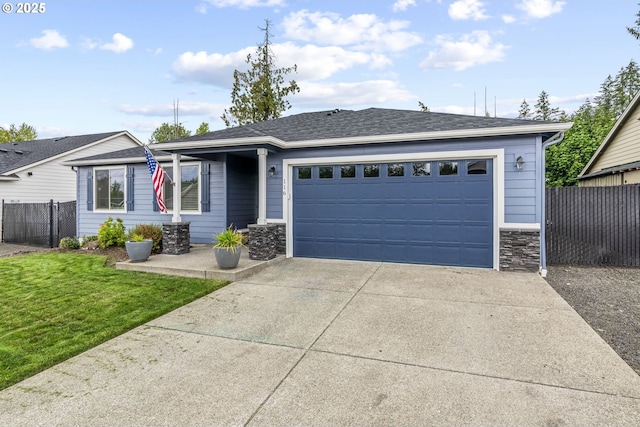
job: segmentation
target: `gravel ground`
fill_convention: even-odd
[[[602,338],[640,375],[640,268],[634,268],[596,266],[557,265],[548,267],[547,281]]]

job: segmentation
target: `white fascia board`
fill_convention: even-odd
[[[0,181],[20,181],[20,179],[19,177],[5,176],[0,176]]]
[[[551,132],[560,132],[569,129],[573,123],[568,122],[548,123],[527,125],[444,131],[412,133],[381,135],[369,135],[356,137],[336,138],[296,141],[287,142],[271,136],[265,136],[246,138],[210,140],[187,141],[172,143],[165,142],[161,145],[167,150],[235,147],[262,144],[269,144],[282,149],[329,147],[338,146],[409,141],[453,139],[521,135]]]
[[[143,157],[127,157],[129,158],[110,159],[78,160],[66,161],[62,163],[65,166],[97,166],[114,165],[125,164],[146,163],[146,159]],[[168,154],[163,156],[154,156],[157,162],[161,163],[166,162],[172,162],[172,157]],[[184,155],[181,159],[189,161],[197,161],[198,159]]]

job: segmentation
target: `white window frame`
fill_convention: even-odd
[[[185,167],[196,166],[197,168],[198,192],[197,210],[188,210],[180,209],[180,215],[197,215],[202,214],[201,200],[202,196],[201,169],[201,162],[185,162],[180,165],[183,171]],[[163,164],[162,167],[166,172],[169,169],[173,169],[173,164]],[[173,203],[165,205],[168,213],[173,213]],[[166,187],[166,186],[171,185],[171,182],[167,176],[165,179],[165,184],[164,193],[166,197]],[[183,198],[180,200],[184,200]]]
[[[127,213],[127,168],[124,166],[113,166],[111,167],[93,167],[93,198],[94,212]],[[124,196],[122,209],[112,209],[110,208],[106,209],[98,207],[98,201],[97,192],[98,182],[97,175],[98,171],[102,171],[106,170],[109,171],[118,169],[123,171],[123,190]],[[110,200],[108,205],[111,205]]]

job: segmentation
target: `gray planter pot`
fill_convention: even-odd
[[[143,262],[147,260],[151,253],[152,249],[153,240],[148,239],[141,242],[129,241],[125,242],[127,253],[131,262]]]
[[[214,252],[217,264],[222,269],[229,269],[236,268],[239,262],[240,257],[241,253],[242,247],[236,248],[235,252],[233,252],[227,248],[214,247]]]

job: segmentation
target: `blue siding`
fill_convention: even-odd
[[[146,223],[160,224],[171,221],[171,214],[163,214],[153,210],[153,202],[154,198],[151,180],[146,164],[131,165],[134,169],[134,200],[135,210],[128,212],[93,212],[86,209],[87,185],[83,185],[87,180],[87,176],[93,170],[89,167],[80,167],[78,173],[78,209],[77,224],[78,236],[96,235],[99,227],[109,216],[116,218],[122,218],[127,229],[131,228],[137,224]],[[191,215],[182,214],[182,220],[190,222],[191,242],[196,243],[212,243],[213,234],[225,228],[226,222],[226,200],[224,194],[224,168],[222,162],[211,162],[210,186],[211,190],[211,212]]]
[[[257,160],[254,158],[246,158],[230,155],[228,155],[226,164],[227,168],[227,220],[228,224],[240,229],[246,228],[248,224],[256,223],[258,206],[258,185]]]
[[[505,149],[504,169],[505,173],[505,222],[524,223],[533,223],[540,222],[540,200],[539,169],[540,155],[539,150],[540,138],[535,136],[515,137],[490,138],[471,140],[453,140],[445,142],[422,142],[383,144],[374,144],[363,146],[340,147],[319,149],[299,149],[278,153],[270,153],[267,163],[277,165],[279,174],[267,180],[267,217],[273,219],[283,219],[282,204],[282,159],[322,157],[375,155],[403,153],[497,149]],[[526,162],[524,170],[518,171],[515,167],[516,156],[523,156]]]

